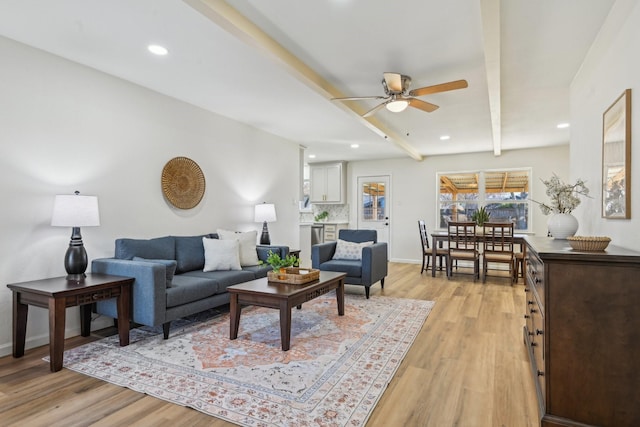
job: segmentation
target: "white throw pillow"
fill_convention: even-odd
[[[236,232],[222,229],[218,229],[217,233],[220,239],[225,240],[237,240],[239,243],[240,262],[241,266],[254,266],[259,264],[256,247],[257,235],[257,231],[241,232]]]
[[[373,241],[358,243],[338,239],[336,249],[334,254],[333,259],[352,260],[362,260],[362,248],[373,244]]]
[[[227,240],[203,238],[203,242],[205,257],[205,263],[203,271],[232,270],[242,270],[239,258],[239,242],[236,240]]]

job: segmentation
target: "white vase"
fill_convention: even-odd
[[[565,239],[576,234],[579,226],[577,219],[569,213],[556,213],[549,217],[548,222],[548,229],[554,239]]]

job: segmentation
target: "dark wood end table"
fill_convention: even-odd
[[[6,286],[13,291],[13,357],[18,358],[24,356],[28,305],[49,309],[49,328],[50,370],[55,373],[62,368],[63,362],[66,307],[80,306],[82,336],[89,336],[90,332],[91,310],[91,304],[98,301],[117,297],[118,327],[120,345],[125,346],[129,344],[129,326],[131,285],[135,279],[126,277],[91,273],[81,280],[69,280],[65,277],[61,277],[11,284]]]
[[[283,351],[288,351],[290,347],[291,323],[291,311],[294,306],[300,308],[302,304],[336,289],[337,308],[340,316],[344,315],[344,283],[345,273],[321,271],[319,279],[307,284],[292,284],[269,282],[267,278],[263,278],[227,287],[230,297],[230,340],[237,339],[242,305],[252,305],[276,309],[280,309],[280,322],[281,346]]]

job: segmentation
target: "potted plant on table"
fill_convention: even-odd
[[[483,227],[485,222],[488,222],[490,218],[490,214],[483,205],[482,207],[481,207],[473,213],[471,218],[479,227]],[[483,230],[481,229],[476,232],[480,232]]]
[[[278,279],[284,279],[286,275],[286,267],[295,267],[299,265],[299,259],[295,256],[290,254],[282,258],[279,254],[269,250],[267,258],[265,262],[261,261],[260,264],[268,264],[272,269],[274,273],[278,274]]]

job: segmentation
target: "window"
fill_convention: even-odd
[[[513,222],[517,231],[529,231],[531,203],[529,196],[531,169],[520,169],[518,170],[494,170],[470,172],[448,172],[438,173],[438,204],[439,228],[446,228],[449,221],[471,221],[474,213],[483,205],[490,214],[491,220],[499,222],[506,221]]]

